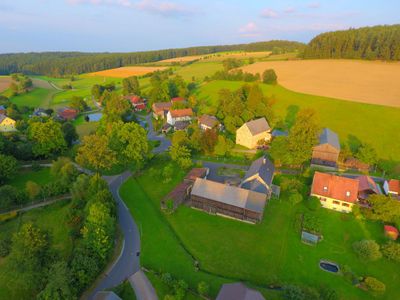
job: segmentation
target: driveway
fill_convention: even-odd
[[[125,280],[129,278],[140,270],[140,261],[139,257],[140,249],[140,237],[138,228],[133,219],[128,209],[119,194],[119,188],[131,175],[130,171],[116,176],[104,176],[103,178],[108,182],[109,188],[113,196],[117,203],[118,213],[118,219],[120,227],[123,233],[124,238],[122,250],[120,255],[116,262],[106,272],[103,278],[92,292],[88,298],[93,299],[95,294],[100,291],[114,287],[118,285]]]
[[[222,167],[234,169],[240,169],[244,171],[248,170],[249,166],[240,165],[224,163],[210,162],[206,161],[202,161],[203,168],[204,167],[205,167],[209,169],[209,175],[206,177],[210,180],[222,183],[225,183],[227,179],[231,179],[234,177],[230,176],[226,176],[218,175],[218,169]]]
[[[166,138],[164,134],[158,135],[157,134],[154,130],[153,124],[152,121],[152,115],[148,114],[145,119],[148,126],[148,136],[147,134],[148,140],[155,141],[160,141],[160,145],[156,148],[154,148],[152,152],[155,154],[161,153],[167,151],[171,145],[171,141],[170,140]]]

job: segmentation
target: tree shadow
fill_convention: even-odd
[[[285,122],[288,128],[292,127],[295,121],[296,117],[296,116],[299,110],[299,107],[296,105],[291,105],[287,107],[287,111],[285,119]]]
[[[351,152],[354,154],[355,152],[356,154],[359,148],[362,144],[361,140],[355,136],[350,134],[347,137],[347,143]]]

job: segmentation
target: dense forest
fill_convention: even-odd
[[[259,42],[247,44],[212,46],[207,46],[139,52],[125,53],[93,53],[71,52],[54,52],[32,53],[6,54],[0,54],[0,75],[7,75],[13,73],[23,73],[29,75],[40,75],[59,76],[92,72],[125,66],[151,62],[155,62],[160,60],[184,56],[209,54],[224,51],[272,51],[276,53],[280,53],[291,52],[295,50],[302,50],[305,45],[301,43],[288,41],[274,40],[275,41]]]
[[[336,58],[359,59],[366,59],[373,60],[377,59],[384,60],[400,60],[400,25],[392,25],[390,26],[382,26],[366,27],[341,31],[330,32],[321,34],[312,39],[304,51],[304,58]]]

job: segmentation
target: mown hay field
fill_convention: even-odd
[[[11,78],[9,77],[2,77],[1,75],[0,80],[0,93],[6,90],[9,86],[11,82]]]
[[[246,72],[258,73],[262,74],[264,70],[272,68],[276,71],[279,84],[291,90],[303,93],[373,104],[385,105],[395,107],[400,107],[400,62],[394,62],[368,61],[350,60],[299,60],[295,61],[275,61],[261,62],[246,66],[241,69]]]
[[[129,66],[127,67],[123,67],[105,70],[96,72],[90,73],[87,75],[94,76],[112,77],[115,78],[124,78],[132,76],[138,76],[143,75],[157,71],[166,69],[166,67],[134,66]]]

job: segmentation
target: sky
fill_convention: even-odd
[[[194,1],[172,0],[0,0],[0,53],[54,51],[117,52],[127,52],[206,45],[214,45],[244,43],[281,39],[309,42],[313,37],[321,32],[382,24],[393,24],[400,23],[400,0],[319,0],[274,1],[266,0],[208,0]]]

